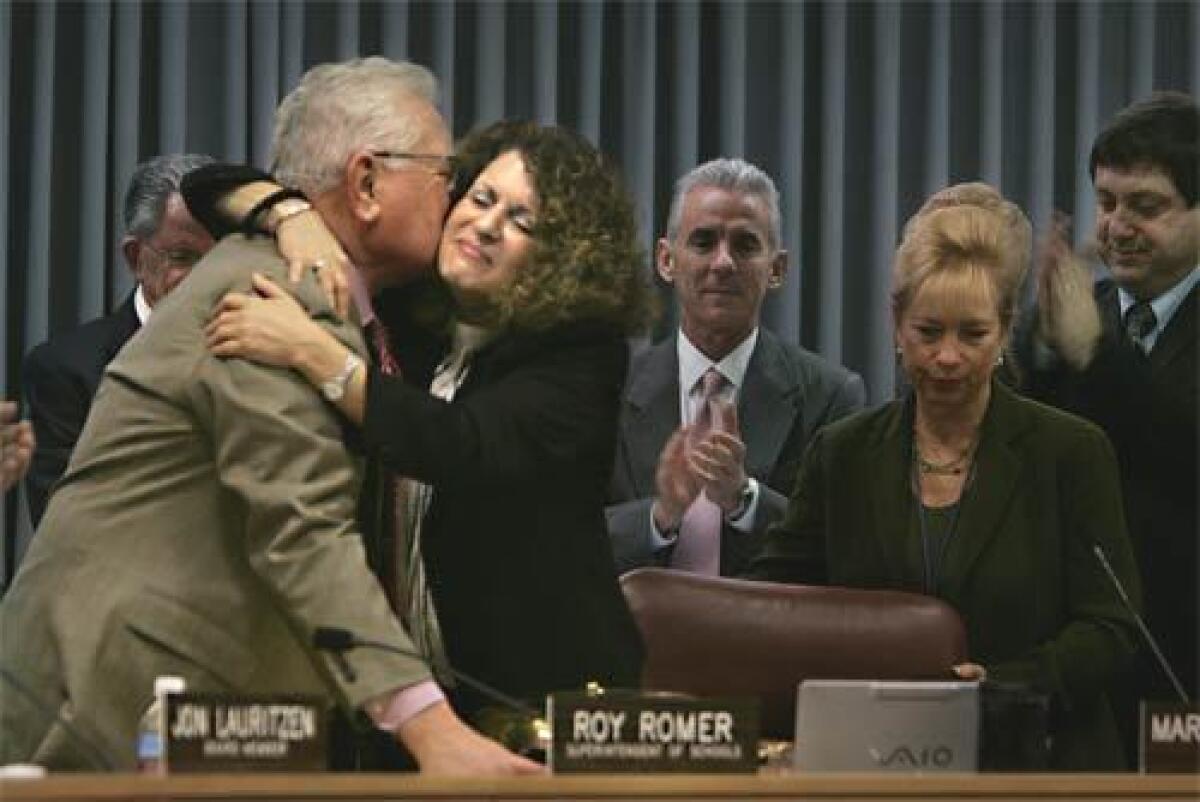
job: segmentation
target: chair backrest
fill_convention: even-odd
[[[681,692],[699,696],[759,696],[763,737],[791,738],[793,729],[797,686],[803,679],[951,679],[950,667],[967,659],[965,627],[955,609],[935,598],[906,592],[779,584],[708,576],[659,568],[641,568],[622,575],[621,586],[645,642],[646,656],[642,679],[644,689]]]

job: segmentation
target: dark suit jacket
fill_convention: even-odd
[[[50,491],[64,473],[89,411],[104,369],[140,327],[132,294],[112,313],[56,335],[33,349],[24,360],[22,385],[37,440],[37,447],[26,480],[31,520],[35,526],[41,521]]]
[[[194,691],[238,693],[289,692],[315,694],[353,710],[382,693],[430,678],[423,662],[381,650],[359,649],[346,653],[357,679],[346,679],[328,655],[313,652],[310,639],[316,626],[338,626],[408,651],[412,648],[366,563],[354,516],[363,467],[344,447],[341,418],[298,373],[235,359],[217,359],[206,350],[202,330],[214,305],[227,291],[248,291],[252,270],[262,271],[293,292],[323,326],[362,357],[367,351],[357,326],[337,319],[311,276],[293,286],[271,241],[229,237],[212,250],[192,274],[158,306],[144,333],[130,341],[108,368],[75,453],[11,587],[0,604],[0,652],[6,667],[123,768],[132,768],[136,724],[150,702],[154,676],[178,673]],[[7,682],[0,682],[0,763],[32,760],[55,768],[88,766],[76,744]]]
[[[733,576],[743,571],[761,548],[767,527],[782,516],[803,450],[817,429],[863,407],[865,391],[860,377],[801,348],[786,343],[762,327],[738,399],[739,422],[746,447],[746,472],[760,482],[759,502],[752,531],[742,533],[724,524],[721,542],[721,574]],[[608,527],[619,572],[646,565],[667,563],[671,549],[655,551],[649,512],[655,493],[655,473],[661,449],[680,424],[679,371],[676,338],[672,337],[642,352],[633,363],[622,400],[620,429],[607,511]]]
[[[632,686],[638,681],[642,645],[617,583],[603,520],[604,493],[612,457],[619,391],[627,360],[627,344],[617,332],[581,323],[537,335],[503,337],[482,348],[473,359],[466,381],[450,403],[373,372],[370,378],[364,436],[393,471],[428,482],[435,490],[425,523],[423,546],[427,572],[451,665],[539,706],[547,692],[581,688],[590,679],[611,686]],[[461,689],[455,695],[455,704],[469,714],[483,702]]]
[[[1112,440],[1118,458],[1129,529],[1142,572],[1147,622],[1193,699],[1200,691],[1200,665],[1197,658],[1197,642],[1200,637],[1200,530],[1197,509],[1200,487],[1197,466],[1200,444],[1197,384],[1199,375],[1197,318],[1200,313],[1200,286],[1192,288],[1147,357],[1128,341],[1121,324],[1117,286],[1106,279],[1095,286],[1104,331],[1092,364],[1083,372],[1074,372],[1059,364],[1038,370],[1031,357],[1031,339],[1027,330],[1019,343],[1028,395],[1073,412],[1099,424]],[[1162,671],[1151,664],[1143,671],[1151,684],[1140,692],[1163,698],[1175,697]]]
[[[1119,576],[1136,598],[1139,584],[1123,517],[1115,459],[1105,434],[1088,422],[1021,397],[995,382],[977,455],[975,480],[963,500],[958,526],[946,552],[935,592],[961,612],[967,626],[970,659],[985,666],[993,680],[1028,682],[1051,693],[1059,709],[1052,758],[1055,768],[1092,769],[1118,768],[1123,761],[1106,690],[1135,649],[1136,631],[1091,548],[1100,543]],[[910,482],[911,401],[905,399],[833,424],[819,433],[807,453],[786,516],[768,535],[768,543],[753,572],[761,579],[923,592],[925,588],[920,529]]]

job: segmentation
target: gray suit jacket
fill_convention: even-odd
[[[786,343],[762,327],[738,399],[738,416],[746,451],[746,472],[760,483],[759,502],[752,531],[742,533],[725,524],[722,535],[721,574],[740,575],[761,548],[767,526],[782,517],[805,446],[819,428],[863,407],[865,392],[861,377],[804,349]],[[667,563],[670,549],[655,551],[649,511],[655,494],[655,473],[661,449],[680,423],[679,376],[676,337],[672,337],[645,350],[633,361],[622,402],[617,451],[607,511],[608,525],[618,571],[623,572],[639,566]]]
[[[222,293],[249,288],[251,270],[263,271],[287,287],[283,265],[269,242],[233,237],[223,241],[157,309],[146,328],[125,347],[106,371],[75,453],[9,592],[0,605],[0,649],[5,667],[40,698],[40,705],[68,719],[118,767],[133,766],[135,726],[150,701],[154,676],[177,673],[197,692],[313,692],[353,709],[377,694],[430,676],[421,661],[371,650],[347,654],[358,680],[349,684],[309,643],[315,626],[334,625],[404,648],[411,648],[367,565],[354,517],[363,467],[343,446],[341,420],[299,374],[235,359],[216,359],[205,348],[202,328]],[[0,683],[0,763],[31,761],[57,768],[95,767],[54,721],[6,683]],[[336,320],[310,277],[294,291],[314,316],[361,356],[367,353],[357,326]]]

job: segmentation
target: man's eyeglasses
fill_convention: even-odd
[[[412,161],[429,167],[436,173],[448,177],[453,174],[454,163],[452,157],[437,154],[403,151],[395,151],[378,150],[370,152],[373,157],[385,160],[401,160]]]
[[[178,267],[191,268],[202,259],[204,254],[190,249],[160,249],[143,242],[142,247],[154,254],[160,259]]]

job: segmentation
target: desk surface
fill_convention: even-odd
[[[854,801],[907,800],[1008,800],[1064,802],[1082,800],[1200,800],[1200,775],[1172,775],[964,774],[935,776],[864,774],[725,776],[676,775],[582,776],[553,776],[512,779],[453,779],[391,774],[323,774],[303,775],[265,774],[187,775],[159,778],[127,775],[58,775],[34,781],[10,780],[0,782],[0,800],[15,802],[27,800],[256,800],[539,800],[793,799]]]

